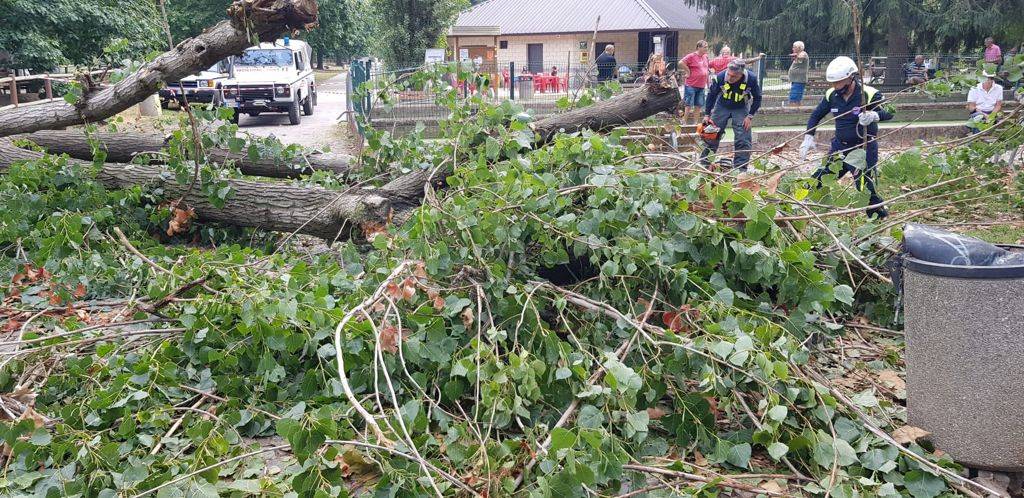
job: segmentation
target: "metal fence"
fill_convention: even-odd
[[[463,62],[463,68],[471,71],[473,76],[465,81],[458,80],[456,75],[449,73],[447,80],[464,96],[476,95],[497,102],[510,99],[536,115],[546,115],[560,111],[559,101],[578,97],[582,89],[593,88],[597,83],[597,67],[591,62],[581,62],[580,54],[571,52],[562,57],[550,57],[540,61]],[[391,105],[381,107],[370,96],[350,102],[350,111],[367,117],[374,127],[399,131],[416,126],[419,121],[429,124],[446,116],[449,111],[435,103],[429,90],[402,90],[390,95]],[[763,95],[762,107],[769,110],[788,105],[791,85],[789,74],[792,58],[788,55],[766,55],[748,64],[748,69],[760,78]],[[901,56],[862,56],[862,75],[865,82],[886,93],[902,92],[908,88],[906,70],[916,54]],[[811,54],[803,105],[814,105],[821,99],[829,85],[824,79],[825,67],[838,55],[853,54]],[[937,72],[966,71],[975,67],[978,55],[923,54],[930,77],[936,77]],[[381,69],[364,60],[352,63],[352,89],[357,88],[362,82],[382,79],[401,80],[420,68],[407,68],[395,70]],[[616,63],[617,80],[624,91],[643,83],[647,77],[647,63],[631,62]],[[931,101],[935,98],[916,90],[900,94],[902,102]],[[667,72],[675,71],[680,63],[679,59],[666,59]],[[963,101],[963,95],[946,96],[949,101]]]

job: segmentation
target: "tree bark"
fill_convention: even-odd
[[[276,231],[304,233],[330,240],[354,237],[358,239],[369,229],[389,223],[394,215],[402,217],[421,204],[427,182],[440,186],[450,172],[449,166],[436,170],[421,170],[398,177],[379,189],[350,188],[341,192],[321,188],[294,186],[280,183],[228,180],[232,193],[222,207],[215,207],[199,189],[186,190],[167,170],[159,166],[106,163],[96,178],[106,187],[114,189],[138,186],[161,190],[163,198],[170,200],[182,198],[185,205],[195,210],[199,220]],[[574,131],[585,129],[602,131],[665,111],[674,109],[679,99],[678,91],[667,83],[653,83],[607,101],[600,102],[590,107],[543,119],[533,124],[537,132],[536,147],[550,142],[559,130]],[[0,141],[0,172],[4,171],[15,162],[42,158],[44,154],[15,147],[7,138]]]
[[[285,232],[296,232],[315,236],[328,240],[362,237],[361,231],[366,223],[381,224],[390,219],[391,203],[388,197],[391,193],[378,189],[350,188],[342,192],[321,188],[297,186],[281,183],[240,180],[227,180],[231,191],[223,207],[216,207],[197,187],[186,193],[187,187],[179,184],[167,170],[159,166],[106,163],[96,177],[106,188],[117,189],[139,186],[151,190],[160,189],[162,198],[172,201],[182,197],[183,205],[195,210],[199,221]],[[0,138],[0,172],[4,172],[15,162],[41,159],[44,154],[15,147],[7,140]],[[92,165],[87,161],[69,159],[84,165]]]
[[[316,0],[236,0],[228,9],[229,19],[218,24],[198,36],[183,41],[114,85],[103,88],[83,88],[83,94],[78,102],[71,104],[63,100],[48,101],[37,105],[25,105],[0,112],[0,137],[97,121],[109,117],[125,110],[157,92],[165,81],[176,81],[229,56],[239,54],[257,38],[262,41],[275,40],[280,34],[314,25],[317,21],[318,11]]]
[[[209,148],[204,150],[209,161],[223,165],[230,163],[245,175],[279,178],[296,178],[319,170],[341,175],[347,174],[356,160],[352,157],[344,154],[322,153],[308,154],[291,163],[271,157],[251,158],[247,152],[236,153],[220,148]],[[137,155],[160,152],[166,145],[165,137],[154,133],[122,132],[93,132],[90,137],[105,151],[107,161],[117,163],[130,163]],[[94,157],[92,147],[83,130],[67,130],[39,131],[31,134],[19,135],[12,138],[29,140],[51,154],[66,154],[72,158],[91,161]],[[152,155],[148,162],[152,164],[165,163],[166,157],[159,155]]]
[[[910,45],[908,33],[903,17],[894,14],[890,19],[887,37],[887,48],[886,69],[884,79],[886,85],[903,85],[906,80],[906,76],[904,72],[904,65],[909,61]]]

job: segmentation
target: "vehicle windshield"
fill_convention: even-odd
[[[251,49],[244,52],[236,61],[236,66],[266,66],[289,67],[292,65],[292,58],[291,51],[287,50],[273,49]]]
[[[218,62],[212,66],[208,69],[205,71],[210,72],[217,73],[224,72],[224,70],[221,62]]]

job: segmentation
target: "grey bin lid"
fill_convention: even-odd
[[[904,257],[904,265],[906,269],[919,273],[950,278],[981,279],[1024,279],[1024,265],[984,266],[970,266],[935,263],[914,258],[908,255]],[[1024,251],[1024,246],[1018,245],[998,245],[1003,248],[1020,251]]]

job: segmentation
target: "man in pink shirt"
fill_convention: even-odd
[[[712,74],[716,74],[726,69],[730,61],[736,58],[731,53],[731,48],[727,45],[723,45],[719,52],[719,56],[711,60],[709,64]]]
[[[984,41],[985,46],[984,57],[986,63],[990,63],[998,65],[1002,64],[1003,60],[1001,49],[999,46],[994,43],[994,39],[991,37],[987,37]]]
[[[690,124],[690,114],[693,114],[693,123],[700,123],[702,110],[705,104],[706,90],[709,73],[708,44],[705,40],[701,40],[697,43],[696,50],[683,58],[679,68],[685,78],[683,98],[685,107],[683,120],[684,124]]]

